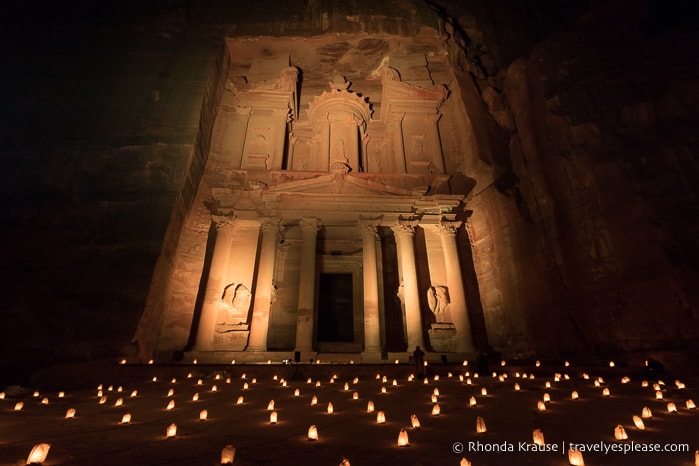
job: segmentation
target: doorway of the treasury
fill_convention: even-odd
[[[336,353],[361,352],[363,345],[362,287],[361,264],[361,256],[330,256],[320,256],[316,287],[315,338],[317,350],[324,353]]]

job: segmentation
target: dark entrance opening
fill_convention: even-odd
[[[317,342],[354,342],[353,282],[351,273],[320,273],[319,284],[319,296],[317,338]]]

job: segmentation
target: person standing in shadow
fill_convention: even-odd
[[[413,357],[415,366],[418,373],[418,377],[424,377],[424,357],[425,353],[417,345],[413,353]]]

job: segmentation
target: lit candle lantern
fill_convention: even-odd
[[[312,406],[317,405],[318,401],[318,399],[316,395],[314,395],[311,400],[311,403],[310,403]]]
[[[152,378],[152,382],[157,382],[158,378],[157,380],[157,376],[155,376]]]
[[[628,436],[623,426],[619,425],[617,425],[615,429],[614,434],[616,440],[624,440],[628,439]]]
[[[226,384],[230,384],[231,382],[231,378],[229,377],[227,378],[226,378],[225,382]]]
[[[334,412],[334,408],[332,402],[329,402],[327,406],[327,413],[329,414],[333,414]]]
[[[479,433],[485,433],[487,430],[485,422],[483,418],[479,416],[478,415],[476,422],[476,432]]]
[[[383,384],[387,383],[387,376],[384,375],[382,378],[382,383],[385,383]]]
[[[423,379],[423,384],[427,385],[428,383],[429,385],[429,380],[426,378]]]
[[[583,373],[582,377],[584,378],[582,379],[588,380],[589,378],[589,374],[585,373]]]
[[[294,396],[296,397],[300,396],[300,391],[297,387],[294,392]]]
[[[609,367],[615,367],[615,365],[614,361],[610,361],[609,363]]]
[[[475,396],[471,396],[469,400],[469,406],[475,406],[477,404],[477,400],[476,400]]]
[[[167,397],[171,397],[174,396],[174,389],[170,388],[167,394]]]
[[[483,396],[487,396],[488,393],[486,388],[484,386],[481,390],[481,395]]]
[[[440,377],[439,375],[435,375],[433,378],[434,381],[439,381]]]
[[[152,360],[151,358],[148,362],[149,365],[152,365],[154,362],[153,358]]]
[[[545,386],[545,388],[550,389],[551,387],[551,383],[550,381],[546,381]]]
[[[536,368],[537,367],[540,367],[541,365],[541,363],[538,359],[535,363]]]
[[[252,384],[256,384],[257,380],[256,378],[252,378],[251,381]]]
[[[122,365],[126,364],[126,359],[121,359],[120,362],[121,366]]]
[[[116,407],[124,405],[123,404],[123,398],[118,398],[115,402],[114,406]]]
[[[520,385],[517,383],[514,384],[514,389],[515,391],[519,391],[520,389]]]
[[[308,430],[307,436],[309,440],[312,440],[317,441],[318,439],[318,433],[317,429],[315,425],[311,425]]]
[[[222,450],[221,455],[221,459],[220,464],[233,464],[233,463],[235,456],[235,448],[231,445],[226,445]]]
[[[676,403],[670,402],[668,403],[667,404],[667,411],[670,413],[677,412],[677,408],[675,404]]]
[[[658,399],[663,399],[663,395],[661,391],[656,391],[655,394],[655,398]]]
[[[137,396],[138,392],[137,390],[133,390],[130,395],[131,398],[132,396],[132,398]]]
[[[97,396],[98,398],[103,396],[103,392],[101,389],[97,391]]]
[[[215,380],[220,380],[221,377],[220,374],[217,373],[215,376]]]
[[[244,400],[244,397],[243,396],[239,396],[237,399],[236,404],[239,405],[243,404]]]
[[[678,389],[685,389],[685,384],[678,380],[675,380],[675,384]]]
[[[176,437],[177,427],[175,423],[174,423],[169,426],[168,427],[166,431],[166,438]]]
[[[248,390],[249,388],[249,386],[247,382],[245,382],[243,386],[243,390]]]
[[[186,377],[187,379],[191,379],[193,376],[194,375],[190,372],[191,373],[188,373]]]
[[[575,400],[579,398],[579,395],[577,391],[573,391],[571,394],[571,399]]]
[[[409,441],[407,432],[405,429],[401,429],[398,438],[398,442],[397,442],[399,447],[404,447],[409,446]]]
[[[569,367],[570,365],[569,361],[565,361],[564,364],[565,367]]]
[[[649,381],[643,380],[641,383],[642,388],[644,388],[648,387],[649,383],[647,382]]]
[[[696,450],[695,453],[695,466],[699,466],[699,450]]]
[[[202,379],[198,379],[197,381],[197,385],[203,385],[203,381]]]
[[[398,384],[396,379],[393,379],[392,384],[392,386],[397,386]]]
[[[689,409],[694,409],[697,407],[692,399],[688,399],[686,402],[686,408]]]
[[[381,375],[378,373],[377,373],[375,378],[376,380],[380,380],[381,379]]]
[[[645,429],[645,425],[640,416],[634,415],[633,417],[633,421],[636,428],[640,430],[644,430]]]
[[[540,411],[545,411],[546,409],[545,403],[542,401],[538,401],[537,405],[537,409]]]
[[[274,400],[270,400],[267,406],[267,410],[274,410],[275,402]]]
[[[438,388],[434,388],[433,393],[435,396],[439,396],[440,394],[440,393]]]
[[[420,422],[418,418],[415,414],[412,414],[410,418],[411,420],[411,424],[413,429],[418,429],[421,427]]]
[[[203,421],[207,420],[208,415],[208,411],[205,409],[203,410],[201,410],[199,416],[200,421]]]
[[[6,395],[5,392],[0,392],[0,399],[3,399],[4,400]]]
[[[288,384],[286,380],[283,380],[282,385],[283,387],[287,387]]]
[[[367,406],[367,412],[369,413],[373,413],[375,408],[373,401],[368,401]]]
[[[199,400],[199,393],[195,393],[192,398],[192,401],[196,401],[195,402]]]
[[[599,380],[595,380],[594,382],[594,386],[598,388],[599,387],[602,385],[600,384]]]
[[[166,408],[168,410],[172,410],[175,406],[175,402],[174,400],[170,400]]]
[[[387,393],[387,390],[385,386],[382,386],[381,389],[381,393],[383,394]]]
[[[351,466],[351,465],[348,459],[345,458],[344,457],[339,465],[340,466]]]
[[[34,446],[30,452],[26,464],[39,464],[44,463],[48,455],[49,450],[51,445],[46,443],[42,443]]]
[[[99,404],[105,404],[107,400],[107,397],[106,396],[102,396],[99,400]]]
[[[549,393],[544,393],[543,396],[543,401],[546,402],[550,402],[551,398]]]
[[[465,458],[463,456],[460,461],[459,466],[472,466],[471,462]]]
[[[467,377],[466,383],[467,385],[471,385],[472,383],[472,381],[470,377],[468,379]]]
[[[217,385],[213,385],[211,389],[212,392],[216,392],[217,390]]]
[[[657,391],[661,390],[661,387],[659,383],[654,383],[653,386],[653,390]]]
[[[533,432],[533,443],[538,445],[542,447],[545,443],[543,432],[539,429],[535,429]]]
[[[569,463],[573,466],[585,466],[585,465],[582,453],[580,450],[573,449],[569,449],[568,452],[568,457]]]
[[[463,375],[459,375],[459,381],[462,382],[464,381],[464,377]]]
[[[605,387],[602,392],[602,395],[605,396],[610,396],[610,392],[609,388]]]
[[[177,381],[176,378],[173,377],[171,380],[172,385],[173,384],[176,384]],[[218,378],[218,373],[217,376]]]
[[[354,378],[352,383],[355,384],[357,384],[359,382],[359,378],[357,377]]]
[[[132,421],[131,420],[132,417],[130,413],[126,413],[122,416],[121,423],[122,424],[128,424]]]
[[[431,398],[432,403],[437,403],[438,399],[439,398],[435,395],[433,394],[432,393]]]
[[[504,375],[500,375],[498,378],[498,379],[500,382],[504,382],[505,381],[505,377]]]
[[[644,407],[642,411],[641,417],[645,419],[649,419],[652,418],[652,413],[649,407]]]
[[[41,404],[45,404],[45,405],[49,404],[49,399],[46,397],[45,397],[41,400]]]
[[[197,364],[198,362],[199,361],[195,358],[193,361],[193,364]]]
[[[60,391],[58,394],[58,398],[64,398],[65,394],[63,391]]]
[[[462,364],[462,366],[466,366],[468,365],[468,361],[466,360],[464,360]]]
[[[315,385],[315,387],[321,387],[321,382],[319,381],[317,381]]]
[[[270,414],[270,424],[276,424],[278,420],[278,415],[276,411],[272,411]]]
[[[622,376],[621,382],[622,384],[626,384],[630,382],[630,378],[628,376],[624,376],[623,378]]]
[[[71,408],[67,410],[65,417],[66,419],[73,418],[75,417],[76,411],[74,408]]]
[[[309,377],[306,382],[307,384],[311,384],[312,383],[312,379]]]
[[[358,392],[354,392],[353,395],[353,400],[358,400],[359,397]]]
[[[113,390],[113,385],[110,385],[107,390],[109,391],[113,391],[114,389]]]
[[[386,422],[386,419],[384,411],[378,411],[377,414],[376,421],[378,424],[382,424]]]
[[[432,411],[432,415],[436,416],[440,415],[441,411],[439,404],[434,404],[433,407]]]

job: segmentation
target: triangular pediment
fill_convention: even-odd
[[[416,185],[412,190],[384,183],[380,181],[345,173],[331,173],[313,178],[288,182],[271,187],[266,192],[272,193],[335,194],[369,196],[387,196],[418,197],[424,195],[428,187],[424,185]]]

